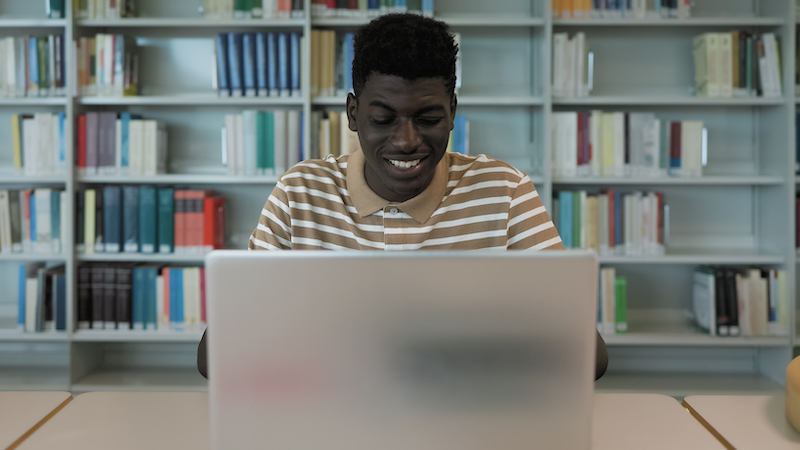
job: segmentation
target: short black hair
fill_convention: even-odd
[[[388,75],[393,75],[411,81],[421,78],[442,78],[449,95],[454,95],[456,76],[456,58],[458,47],[446,23],[417,14],[389,14],[381,16],[360,27],[354,35],[354,55],[352,71],[354,92],[357,98],[363,89],[367,80],[372,72]]]

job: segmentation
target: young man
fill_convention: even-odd
[[[484,155],[468,156],[445,152],[457,107],[455,88],[455,64],[457,47],[445,23],[410,13],[381,16],[359,29],[354,38],[353,93],[348,95],[346,110],[350,129],[357,132],[362,150],[347,156],[308,161],[298,164],[281,177],[266,203],[249,243],[249,249],[467,250],[484,249],[564,249],[563,244],[534,186],[528,176],[507,164]],[[596,378],[603,374],[607,363],[605,344],[598,335]],[[198,364],[205,376],[204,342],[201,342]]]

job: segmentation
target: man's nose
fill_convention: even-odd
[[[422,139],[420,134],[417,129],[413,119],[401,119],[399,126],[392,138],[392,145],[402,151],[411,152],[417,149],[422,144]]]

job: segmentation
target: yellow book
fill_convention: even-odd
[[[614,113],[604,113],[602,115],[602,121],[600,133],[601,135],[601,149],[600,147],[602,177],[613,177],[615,173],[614,149],[615,145],[614,132]]]
[[[731,54],[732,76],[732,85],[733,89],[739,88],[740,83],[739,60],[739,32],[740,31],[736,30],[731,31],[731,38],[732,50]]]
[[[586,219],[586,248],[591,249],[599,250],[599,234],[598,211],[598,196],[586,196],[586,209],[585,213]]]
[[[556,18],[560,17],[561,9],[561,1],[563,0],[552,0],[552,8],[551,6],[552,14],[552,18]]]
[[[336,31],[330,30],[326,32],[325,55],[326,72],[325,87],[327,96],[332,96],[336,95],[335,89],[336,51]]]
[[[341,137],[340,112],[329,112],[330,148],[330,153],[336,157],[341,156]]]
[[[574,17],[574,3],[576,0],[561,0],[561,18],[568,19]]]
[[[87,189],[85,192],[84,217],[84,231],[85,253],[90,254],[95,252],[95,226],[96,220],[95,216],[96,204],[96,191],[93,189]]]
[[[21,125],[20,115],[15,113],[12,117],[12,145],[13,151],[14,165],[15,169],[22,170],[22,150],[20,133]]]
[[[310,85],[310,93],[313,97],[319,95],[319,78],[321,62],[320,59],[320,43],[321,31],[317,30],[311,30],[311,56]]]

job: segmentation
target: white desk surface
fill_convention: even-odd
[[[184,449],[201,450],[210,449],[209,412],[208,393],[124,392],[92,392],[79,395],[62,410],[19,446],[18,450],[79,450],[109,449],[122,450],[133,450]]]
[[[615,393],[611,394],[594,394],[592,442],[592,450],[639,450],[643,449],[654,450],[724,449],[720,442],[699,423],[690,414],[678,401],[671,397],[658,394],[632,394]]]
[[[2,391],[0,395],[0,449],[7,449],[30,431],[35,429],[40,423],[50,418],[51,414],[72,398],[70,392],[35,392],[13,391]]]
[[[795,431],[786,419],[785,406],[785,393],[771,395],[699,395],[687,396],[684,400],[704,421],[718,433],[734,448],[741,450],[764,450],[800,449],[800,434]]]

